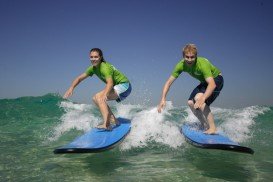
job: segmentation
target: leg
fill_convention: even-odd
[[[108,105],[108,110],[110,114],[110,122],[115,124],[118,125],[119,125],[119,122],[114,115],[111,110],[109,106]]]
[[[204,132],[207,134],[214,134],[216,131],[215,123],[214,122],[214,118],[209,106],[205,104],[204,108],[203,109],[203,113],[204,115],[207,119],[209,125],[209,129]]]
[[[107,129],[109,125],[109,114],[107,102],[102,100],[102,93],[104,92],[100,92],[96,94],[93,98],[94,103],[97,105],[102,115],[103,120],[103,124],[98,126],[100,127],[98,128],[103,128]]]
[[[110,121],[116,123],[116,125],[118,121],[116,119],[109,106],[107,104],[108,111],[110,114]],[[94,95],[92,99],[93,101],[96,105],[98,108],[99,106],[96,99],[96,94],[95,97]]]
[[[195,109],[194,106],[194,102],[192,100],[188,100],[188,104],[190,108],[193,113],[198,119],[201,123],[203,128],[205,129],[208,128],[206,119],[203,114],[199,109]]]
[[[214,134],[216,131],[216,127],[215,127],[213,114],[212,114],[209,106],[205,103],[204,103],[202,107],[200,108],[202,109],[199,109],[202,114],[202,115],[206,122],[209,126],[209,129],[204,132],[205,133],[210,134]],[[202,95],[203,97],[203,93],[198,93],[197,95],[196,93],[195,100],[198,100]]]
[[[107,104],[109,115],[110,113],[110,122],[115,123],[117,126],[119,123],[119,122],[116,118],[108,105]],[[114,100],[118,99],[118,95],[115,91],[114,88],[109,94],[107,98],[109,100]]]
[[[99,108],[103,118],[103,122],[105,122],[101,125],[97,127],[102,128],[108,129],[107,128],[109,127],[110,123],[110,121],[114,121],[117,125],[118,123],[110,108],[104,100],[102,99],[103,91],[102,91],[98,93],[93,97],[94,104],[95,103]],[[107,97],[107,100],[114,100],[118,98],[117,94],[112,90]]]
[[[214,118],[209,106],[215,100],[219,94],[223,87],[224,81],[222,76],[220,75],[215,78],[214,77],[215,84],[216,82],[216,87],[213,93],[212,94],[206,101],[200,109],[198,109],[201,113],[202,117],[201,117],[196,114],[201,122],[206,121],[206,125],[207,123],[209,126],[205,133],[209,134],[213,134],[216,132],[216,128],[214,122]],[[205,92],[207,88],[207,84],[200,83],[195,89],[194,89],[190,96],[189,101],[193,100],[197,101]],[[189,102],[190,107],[194,114],[196,110],[193,108],[194,103],[193,102]]]

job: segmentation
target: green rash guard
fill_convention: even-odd
[[[178,77],[183,71],[188,73],[193,77],[197,79],[201,82],[205,82],[205,79],[209,77],[213,77],[214,78],[218,76],[221,72],[220,70],[213,65],[205,58],[201,57],[197,57],[195,64],[190,67],[185,62],[183,58],[180,62],[179,60],[178,64],[175,67],[172,73],[172,76],[176,77],[174,78],[178,78]]]
[[[91,66],[86,69],[85,73],[90,76],[93,76],[93,74],[96,74],[102,81],[106,83],[106,79],[111,78],[113,79],[114,85],[121,84],[121,83],[125,83],[129,82],[129,81],[126,76],[115,68],[114,66],[107,62],[101,62],[101,64],[97,67]]]

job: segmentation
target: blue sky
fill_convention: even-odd
[[[133,93],[127,102],[142,104],[157,105],[161,95],[162,87],[176,64],[181,58],[181,48],[188,43],[197,44],[199,55],[207,58],[224,73],[225,85],[223,91],[213,106],[226,107],[243,107],[253,105],[273,105],[272,89],[273,67],[273,2],[269,0],[221,0],[198,0],[189,1],[179,0],[119,0],[115,1],[107,0],[94,1],[90,0],[80,0],[76,1],[62,0],[55,1],[51,0],[44,1],[40,0],[0,0],[0,6],[0,98],[14,98],[22,96],[36,96],[48,93],[58,93],[63,94],[70,85],[73,79],[84,71],[90,64],[88,53],[91,48],[98,47],[104,51],[105,59],[125,74],[131,80],[133,87]],[[175,81],[168,95],[168,100],[172,100],[175,106],[185,105],[190,93],[199,82],[183,72],[180,77]],[[76,89],[72,100],[77,102],[90,103],[92,95],[104,88],[104,84],[99,81],[95,76],[84,81]]]

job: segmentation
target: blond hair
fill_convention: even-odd
[[[195,55],[196,57],[197,55],[197,48],[195,44],[189,44],[185,45],[185,46],[182,51],[183,53],[183,57],[184,57],[186,53],[191,53]]]

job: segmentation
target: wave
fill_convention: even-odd
[[[176,149],[181,147],[185,144],[185,140],[179,131],[183,123],[191,122],[198,122],[197,118],[192,113],[188,107],[182,107],[178,108],[174,107],[170,101],[168,101],[165,109],[159,114],[156,107],[148,107],[139,105],[121,104],[117,104],[111,107],[115,115],[119,117],[124,117],[130,119],[132,124],[131,132],[120,146],[120,150],[129,150],[135,148],[144,148],[154,143]],[[255,118],[259,115],[263,114],[271,109],[268,107],[256,106],[252,106],[241,109],[232,109],[212,108],[215,118],[218,132],[227,136],[234,141],[239,143],[248,142],[253,136],[253,129],[256,123]],[[85,132],[98,125],[101,121],[101,117],[99,111],[95,106],[86,104],[77,104],[67,101],[62,101],[58,107],[63,108],[65,112],[60,119],[62,122],[54,128],[54,137],[50,138],[51,141],[57,140],[62,134],[72,129],[80,130]]]
[[[59,141],[61,137],[71,132],[75,135],[86,132],[97,125],[102,122],[101,116],[99,110],[93,104],[86,104],[74,103],[70,101],[62,99],[58,94],[46,94],[48,95],[37,97],[25,97],[14,99],[0,99],[0,122],[1,126],[9,127],[15,127],[11,124],[21,122],[19,126],[24,125],[31,129],[32,126],[35,130],[41,126],[40,131],[37,132],[40,138],[44,138],[46,143],[50,142]],[[188,107],[174,107],[170,101],[168,101],[165,109],[159,115],[156,106],[151,106],[116,103],[110,106],[114,114],[118,117],[124,117],[130,119],[132,123],[131,131],[124,141],[119,147],[121,151],[154,146],[166,146],[172,149],[184,148],[185,140],[180,131],[180,127],[185,123],[199,122]],[[226,135],[234,141],[240,143],[245,143],[252,142],[252,139],[255,138],[255,131],[259,131],[259,127],[265,127],[257,125],[260,117],[272,118],[272,108],[264,106],[251,106],[249,107],[234,109],[229,109],[213,107],[211,108],[214,115],[218,132]]]

